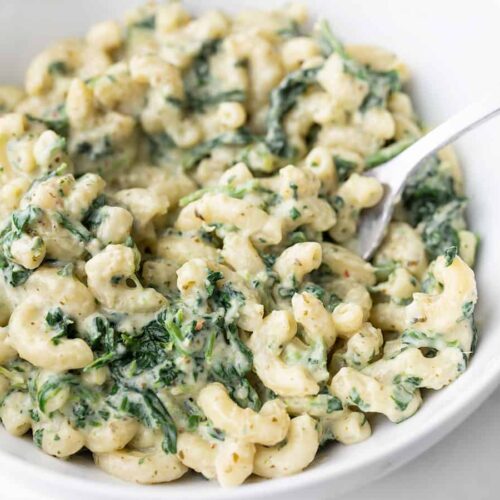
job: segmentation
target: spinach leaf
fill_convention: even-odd
[[[292,220],[296,220],[301,216],[301,212],[295,207],[292,207],[289,212],[289,215]]]
[[[234,367],[228,364],[221,363],[218,365],[213,367],[211,371],[211,380],[222,383],[228,391],[230,396],[237,404],[243,408],[250,408],[255,411],[259,411],[261,407],[261,401],[256,391],[249,382],[247,378],[241,376]]]
[[[185,345],[185,336],[181,327],[182,325],[182,311],[180,308],[175,315],[172,312],[168,313],[165,319],[165,327],[168,333],[170,338],[173,342],[175,347],[178,351],[184,355],[189,355],[193,354]]]
[[[136,28],[150,30],[154,30],[156,26],[156,16],[154,15],[150,15],[133,23],[128,27],[131,28]]]
[[[289,298],[293,297],[294,294],[298,292],[298,284],[299,286],[297,279],[295,275],[291,275],[290,283],[285,286],[281,286],[281,284],[278,288],[278,295],[283,298]],[[287,285],[291,284],[291,286]]]
[[[235,324],[229,324],[226,329],[226,336],[233,349],[237,354],[235,358],[234,370],[238,375],[243,376],[250,372],[253,365],[253,355],[250,349],[242,342]]]
[[[46,412],[46,407],[51,398],[56,397],[64,387],[64,384],[62,379],[58,377],[51,377],[40,388],[37,393],[37,400],[38,406],[41,412],[44,413]]]
[[[42,428],[38,429],[36,429],[33,433],[33,441],[36,447],[41,448],[43,439],[44,429]]]
[[[246,94],[242,89],[220,90],[213,91],[213,86],[208,85],[212,79],[210,73],[210,59],[218,52],[222,42],[221,39],[216,38],[207,40],[202,44],[191,65],[185,73],[183,78],[185,98],[181,99],[173,97],[167,97],[167,101],[187,113],[195,112],[200,113],[204,112],[207,107],[213,106],[223,102],[243,102],[246,98]]]
[[[287,235],[287,239],[286,246],[290,246],[295,244],[298,243],[302,243],[308,241],[306,234],[302,231],[298,230]],[[267,267],[272,267],[273,264],[277,257],[273,256],[274,260],[270,266]]]
[[[76,155],[86,156],[92,161],[97,161],[107,157],[112,156],[115,152],[111,140],[107,135],[98,139],[94,142],[83,141],[76,146]]]
[[[100,315],[93,317],[90,330],[86,333],[88,342],[94,351],[101,354],[93,362],[84,368],[84,372],[103,367],[116,360],[121,358],[125,353],[121,341],[121,336],[106,317]]]
[[[51,341],[54,345],[58,345],[62,338],[74,338],[76,335],[76,329],[75,322],[65,313],[64,313],[60,307],[56,307],[49,310],[46,315],[45,320],[46,323],[55,334],[51,337]]]
[[[30,225],[38,221],[43,213],[41,209],[37,207],[31,205],[26,208],[22,210],[14,212],[11,217],[11,221],[12,231],[16,236],[20,236],[23,231]]]
[[[89,231],[79,222],[71,219],[67,216],[61,212],[56,212],[54,215],[55,220],[63,227],[76,237],[76,238],[85,243],[90,241],[92,237]]]
[[[403,194],[402,200],[406,215],[410,224],[418,225],[418,229],[421,233],[429,258],[434,260],[437,256],[445,254],[446,250],[451,247],[459,247],[458,231],[466,227],[464,216],[466,202],[465,198],[457,193],[453,177],[442,168],[438,159],[434,157],[429,160],[411,177]]]
[[[405,188],[402,199],[407,216],[411,225],[415,226],[423,220],[432,217],[438,208],[452,201],[460,198],[457,194],[453,177],[443,172],[440,168],[440,163],[436,157],[432,157],[423,164],[409,180]]]
[[[0,374],[4,377],[9,380],[10,388],[13,389],[17,389],[22,391],[26,391],[27,387],[25,377],[23,377],[23,371],[18,371],[18,366],[14,365],[9,367],[10,369],[0,365]],[[3,395],[0,399],[0,406],[2,403],[4,398],[8,393]]]
[[[367,80],[370,88],[369,92],[363,101],[360,107],[362,112],[374,107],[386,107],[387,99],[391,92],[399,91],[401,88],[401,82],[398,73],[393,70],[385,72],[378,72],[371,70],[367,72]]]
[[[165,453],[176,453],[177,449],[177,430],[173,420],[165,407],[161,401],[152,390],[148,389],[142,393],[143,398],[151,413],[151,416],[163,433],[164,437],[162,446]]]
[[[458,254],[458,248],[455,246],[451,246],[453,247],[450,247],[445,250],[443,256],[444,254],[446,265],[447,267],[451,265]]]
[[[197,85],[201,86],[205,85],[209,82],[210,70],[210,58],[217,53],[222,43],[222,39],[216,38],[214,39],[210,39],[204,42],[196,56],[194,57],[192,65],[190,69],[194,75]]]
[[[419,348],[429,348],[437,351],[442,350],[448,347],[458,347],[459,345],[457,341],[451,341],[453,342],[446,341],[443,335],[438,333],[428,332],[409,328],[404,331],[401,336],[401,343],[406,346],[411,346]]]
[[[401,374],[395,377],[393,381],[394,387],[391,397],[399,411],[405,411],[414,397],[415,390],[419,387],[422,382],[422,378],[418,377],[401,375]]]
[[[201,160],[210,155],[211,151],[216,147],[223,146],[240,146],[249,144],[253,141],[253,137],[248,130],[242,128],[232,132],[227,132],[219,135],[205,142],[199,144],[189,149],[182,150],[183,155],[182,165],[185,170],[189,170],[195,167]]]
[[[390,93],[394,91],[400,90],[401,86],[399,75],[396,71],[392,71],[381,72],[375,71],[350,57],[343,45],[334,35],[328,23],[324,20],[319,23],[318,36],[318,41],[322,50],[323,54],[327,57],[333,53],[337,53],[343,61],[345,71],[356,78],[365,81],[368,85],[369,91],[360,107],[361,111],[365,111],[373,107],[385,107],[387,99]]]
[[[11,216],[10,220],[0,232],[0,267],[7,283],[14,287],[24,284],[33,271],[25,268],[12,260],[11,247],[13,242],[21,237],[23,233],[27,231],[31,225],[39,221],[44,212],[39,208],[31,205],[22,210],[15,211]]]
[[[318,35],[317,37],[320,48],[324,56],[327,57],[336,52],[344,61],[349,61],[350,59],[343,45],[334,35],[331,28],[326,20],[321,20],[318,24]]]
[[[70,127],[69,122],[64,105],[61,105],[51,112],[46,116],[42,117],[38,117],[30,114],[26,114],[27,119],[32,122],[39,123],[43,124],[49,129],[53,130],[56,134],[62,137],[68,137]]]
[[[71,410],[71,418],[74,424],[78,428],[84,428],[87,424],[91,424],[91,419],[94,417],[95,413],[90,403],[86,399],[82,398],[83,399],[77,399],[73,404]]]
[[[48,378],[38,389],[35,396],[37,405],[39,409],[42,413],[49,413],[48,404],[51,399],[55,397],[64,389],[70,389],[70,395],[67,399],[67,404],[71,413],[71,418],[77,427],[83,427],[88,424],[92,425],[96,424],[98,419],[95,414],[95,410],[96,404],[101,396],[93,390],[85,386],[75,375],[69,374],[63,375],[54,375]]]
[[[374,266],[375,274],[377,282],[387,281],[389,277],[399,266],[398,262],[392,260],[388,260],[378,264]]]
[[[167,355],[166,346],[172,340],[171,335],[165,324],[167,316],[167,311],[161,311],[154,320],[148,323],[138,332],[133,335],[121,334],[113,324],[103,316],[96,316],[93,321],[91,329],[87,333],[88,341],[94,350],[101,355],[83,370],[85,371],[111,364],[120,369],[133,364],[133,374],[138,375],[159,365],[164,369],[161,375],[163,383],[170,378],[174,379],[180,374],[174,368]]]
[[[144,326],[140,335],[128,338],[125,344],[127,352],[120,363],[124,364],[134,363],[133,375],[137,375],[147,370],[150,370],[160,365],[159,374],[163,385],[171,385],[177,378],[180,372],[175,367],[173,360],[169,359],[167,352],[167,346],[171,339],[170,334],[161,322],[164,316],[160,316],[160,319],[156,319]]]
[[[336,294],[322,287],[322,286],[312,282],[307,282],[301,287],[302,291],[308,292],[312,294],[317,298],[322,301],[323,305],[328,311],[332,312],[342,301]]]
[[[338,180],[341,182],[345,182],[349,177],[353,173],[354,173],[357,165],[356,163],[345,159],[340,156],[336,155],[334,157],[334,163],[337,174]]]
[[[267,132],[265,138],[265,142],[269,150],[275,155],[286,158],[293,158],[295,151],[289,146],[287,137],[283,125],[284,116],[296,105],[298,99],[311,85],[315,83],[319,67],[312,67],[314,68],[300,69],[287,75],[276,88],[271,91],[270,100],[270,105],[267,117]]]
[[[168,158],[170,152],[177,147],[172,137],[164,132],[156,134],[148,135],[145,136],[149,145],[149,153],[153,162],[155,164],[163,159]]]
[[[435,259],[437,256],[445,254],[446,250],[451,247],[459,247],[460,243],[458,234],[458,230],[462,229],[465,225],[464,217],[465,201],[461,200],[456,200],[438,208],[434,214],[429,219],[422,222],[422,237],[428,254],[431,259]]]
[[[340,400],[340,399],[335,396],[330,396],[327,401],[327,408],[326,412],[329,414],[335,411],[339,411],[343,409],[343,406]]]
[[[0,268],[2,271],[6,282],[13,287],[21,286],[25,283],[32,273],[33,271],[25,268],[22,266],[4,259],[0,254]]]
[[[92,230],[96,230],[98,226],[102,223],[103,219],[103,211],[100,209],[107,204],[107,197],[101,194],[95,199],[93,201],[89,207],[84,213],[82,218],[82,222],[83,226]]]
[[[216,289],[216,285],[217,281],[223,279],[223,275],[221,272],[217,271],[210,271],[209,269],[206,280],[206,288],[208,297],[211,297],[214,293]]]
[[[160,429],[164,436],[162,447],[166,454],[176,453],[177,449],[177,430],[174,422],[172,418],[162,402],[154,392],[150,389],[139,390],[125,384],[121,386],[126,396],[122,399],[120,410],[129,415],[137,419],[147,427],[156,427]]]
[[[361,397],[357,388],[353,387],[350,392],[348,398],[349,403],[350,403],[356,406],[362,411],[369,411],[370,405],[364,401]]]
[[[67,65],[64,61],[52,61],[54,62],[50,63],[47,69],[49,74],[53,75],[62,76],[69,74],[70,71]]]
[[[246,92],[236,89],[235,90],[225,91],[213,94],[201,95],[197,95],[189,91],[186,91],[186,97],[182,100],[175,98],[167,97],[167,101],[179,108],[185,112],[203,112],[208,107],[216,105],[225,102],[244,102],[246,99]]]
[[[225,439],[225,432],[217,428],[210,426],[208,429],[208,434],[213,438],[220,441],[224,441]]]
[[[174,361],[168,358],[166,358],[161,367],[158,371],[158,376],[157,385],[165,387],[169,387],[181,382],[182,380],[182,374],[177,368]],[[144,363],[141,365],[144,366]]]
[[[471,301],[467,301],[462,305],[462,309],[463,319],[471,319],[473,316],[474,309],[475,305],[475,303]]]
[[[295,21],[291,21],[287,27],[282,28],[277,31],[277,33],[280,37],[284,39],[288,39],[301,36],[300,25]]]
[[[188,431],[191,432],[197,429],[200,422],[206,419],[202,411],[190,397],[184,401],[183,405],[188,415]]]
[[[242,292],[234,288],[230,282],[225,282],[222,286],[215,289],[212,295],[212,298],[215,308],[216,309],[220,307],[224,309],[226,313],[230,310],[234,309],[234,306],[242,306],[245,302],[245,298]]]
[[[370,155],[365,158],[365,164],[366,168],[372,168],[388,161],[395,157],[415,142],[416,139],[412,137],[408,137],[402,139],[382,148],[375,153]]]

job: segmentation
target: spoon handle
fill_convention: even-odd
[[[452,142],[463,134],[500,113],[500,94],[496,95],[492,95],[463,109],[429,132],[399,155],[397,159],[400,166],[405,171],[400,173],[406,178],[418,167],[421,162],[443,147]]]

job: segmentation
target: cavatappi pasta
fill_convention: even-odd
[[[426,163],[408,185],[385,240],[371,263],[355,254],[358,213],[381,200],[382,186],[362,172],[398,154],[424,132],[403,87],[410,75],[398,57],[378,47],[340,44],[324,20],[311,32],[306,31],[307,11],[298,3],[274,12],[245,11],[233,17],[211,10],[194,19],[179,2],[146,5],[127,14],[123,25],[112,21],[94,25],[83,39],[62,40],[42,51],[28,67],[24,90],[9,86],[0,88],[0,417],[7,432],[18,436],[31,432],[35,445],[51,455],[65,459],[85,448],[92,452],[97,466],[119,478],[146,484],[173,481],[191,469],[226,486],[240,485],[252,474],[270,479],[303,471],[327,441],[355,444],[371,435],[370,414],[381,413],[395,423],[412,416],[422,403],[420,389],[441,389],[464,372],[476,341],[473,313],[477,297],[473,271],[477,240],[464,223],[465,202],[461,173],[452,150],[444,150]]]

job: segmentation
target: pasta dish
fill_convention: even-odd
[[[370,263],[356,255],[356,225],[361,211],[378,203],[384,193],[382,185],[362,172],[397,155],[426,132],[405,89],[410,72],[397,56],[379,47],[341,44],[325,20],[308,31],[306,7],[296,3],[275,11],[244,11],[232,17],[214,10],[193,18],[180,3],[149,3],[126,14],[124,24],[109,20],[92,26],[84,38],[59,41],[37,55],[28,68],[24,88],[0,86],[0,418],[7,432],[19,436],[30,432],[35,445],[53,457],[66,458],[87,448],[99,468],[121,479],[142,483],[170,482],[193,470],[225,487],[241,485],[251,474],[270,479],[297,473],[312,463],[319,450],[333,440],[348,446],[369,438],[373,413],[380,413],[395,424],[412,416],[422,404],[421,389],[439,390],[463,374],[476,343],[473,313],[477,297],[473,270],[478,238],[466,228],[462,174],[452,149],[446,148],[425,163],[407,185],[384,242]]]

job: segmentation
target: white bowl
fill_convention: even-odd
[[[500,118],[469,134],[459,143],[459,152],[466,172],[467,192],[471,199],[469,214],[472,228],[481,235],[482,241],[477,270],[480,298],[477,314],[480,337],[478,348],[466,373],[449,387],[434,394],[427,394],[421,411],[398,426],[378,418],[371,439],[354,446],[330,445],[305,472],[289,478],[251,482],[235,490],[220,489],[216,484],[190,476],[172,484],[147,487],[124,483],[107,476],[94,467],[88,459],[61,461],[47,456],[33,446],[31,440],[14,438],[0,429],[0,466],[3,472],[50,493],[52,497],[107,499],[189,499],[302,498],[306,493],[312,498],[332,498],[385,474],[406,462],[434,444],[463,420],[489,396],[500,379],[500,308],[497,303],[500,293],[497,252],[500,248],[499,212],[500,178]],[[496,51],[500,43],[500,3],[494,0],[476,0],[472,9],[470,3],[451,0],[353,0],[341,2],[311,0],[309,4],[312,15],[326,16],[344,40],[377,44],[393,49],[407,62],[413,73],[411,90],[419,113],[427,123],[436,123],[494,88],[500,93],[500,68]],[[1,44],[0,49],[0,82],[20,82],[29,59],[48,43],[61,37],[83,34],[92,22],[120,16],[124,9],[140,2],[132,0],[88,0],[76,2],[66,0],[2,0],[0,7]],[[216,6],[231,11],[250,6],[269,8],[283,3],[275,0],[206,0],[186,2],[194,10]]]

